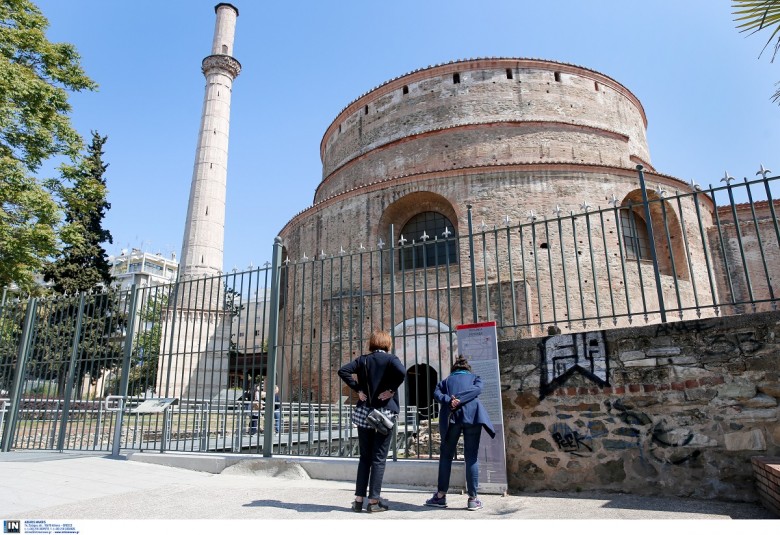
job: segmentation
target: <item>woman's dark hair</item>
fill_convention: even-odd
[[[459,355],[453,363],[451,369],[451,373],[460,370],[464,370],[470,372],[472,371],[471,367],[467,360],[465,356]]]
[[[379,330],[372,332],[369,342],[369,351],[382,350],[389,352],[392,346],[392,340],[390,334],[384,331]]]

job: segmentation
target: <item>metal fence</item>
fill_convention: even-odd
[[[124,291],[32,298],[4,291],[0,315],[0,449],[207,451],[330,456],[357,455],[356,431],[349,418],[356,399],[335,374],[340,367],[364,352],[372,329],[391,330],[397,354],[408,371],[401,394],[402,410],[391,452],[395,458],[432,458],[438,456],[437,409],[432,396],[435,384],[445,376],[457,351],[456,326],[481,321],[497,321],[500,340],[605,328],[775,309],[780,288],[780,230],[778,223],[777,179],[762,168],[755,179],[738,183],[726,175],[721,186],[669,192],[647,186],[639,168],[637,189],[601,208],[583,204],[578,214],[554,209],[546,218],[529,211],[525,222],[477,223],[468,207],[466,229],[445,229],[437,235],[407,235],[394,229],[374,247],[312,255],[286,250],[277,239],[270,264],[246,271]]]

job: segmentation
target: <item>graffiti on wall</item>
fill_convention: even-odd
[[[635,450],[640,459],[663,464],[678,465],[695,461],[703,454],[699,445],[707,441],[701,436],[696,443],[694,430],[690,427],[703,416],[687,413],[678,414],[676,418],[670,415],[653,417],[633,407],[627,406],[620,400],[604,401],[605,412],[595,412],[584,418],[581,412],[580,418],[569,422],[555,422],[547,428],[553,443],[560,452],[577,457],[603,456],[610,453],[618,453],[623,450]],[[557,418],[573,418],[574,414],[559,413]]]
[[[584,456],[593,452],[592,441],[592,437],[580,435],[577,430],[572,430],[566,423],[557,423],[553,425],[552,433],[552,437],[559,449],[567,453],[577,456]]]
[[[546,338],[542,350],[542,368],[540,394],[541,399],[553,392],[557,388],[565,383],[566,379],[576,372],[582,375],[602,387],[609,386],[607,353],[603,330],[589,333],[560,334]]]

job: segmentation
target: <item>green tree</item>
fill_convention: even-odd
[[[107,139],[92,131],[92,140],[89,146],[87,155],[76,165],[62,165],[63,182],[73,184],[69,187],[62,185],[59,189],[65,212],[65,226],[61,234],[62,240],[65,244],[62,254],[44,267],[44,280],[53,282],[53,289],[59,293],[73,293],[109,287],[112,279],[106,253],[102,243],[112,243],[111,233],[102,227],[103,218],[110,205],[107,201],[106,183],[103,176],[108,165],[103,162],[103,147]]]
[[[51,191],[53,182],[39,180],[35,175],[44,161],[58,155],[76,158],[82,146],[81,139],[70,123],[69,114],[68,91],[96,90],[96,84],[86,76],[80,65],[80,58],[73,45],[65,43],[52,43],[44,36],[49,22],[30,0],[0,0],[0,178],[0,288],[14,282],[24,289],[33,288],[33,274],[40,269],[45,259],[58,251],[56,226],[61,217]]]
[[[57,386],[57,396],[64,397],[65,386],[71,363],[74,341],[76,342],[76,355],[73,361],[74,395],[78,398],[85,380],[96,381],[105,370],[114,370],[122,361],[123,356],[122,343],[124,339],[122,334],[126,323],[126,315],[115,290],[106,293],[55,295],[41,300],[36,308],[35,327],[27,369],[28,378],[53,381]],[[81,322],[78,314],[81,308]]]
[[[759,57],[774,40],[771,62],[773,62],[780,49],[780,0],[733,0],[732,6],[736,17],[737,27],[742,32],[748,32],[752,34],[762,30],[767,30],[771,33]],[[780,88],[771,97],[774,102],[780,101]],[[780,85],[779,81],[776,85]]]
[[[131,359],[131,366],[128,377],[128,395],[140,395],[149,390],[156,391],[157,376],[162,339],[162,316],[167,307],[169,300],[169,295],[160,288],[152,291],[142,305],[139,317],[138,332],[133,347]],[[121,378],[117,375],[116,390]]]

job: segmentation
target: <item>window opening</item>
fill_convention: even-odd
[[[368,105],[365,105],[364,110],[364,115],[368,115],[369,109],[368,110]]]
[[[561,77],[560,72],[556,72],[555,71],[554,76],[556,82],[560,82],[561,81]]]
[[[227,45],[222,44],[222,54],[228,55],[228,49]]]
[[[594,86],[596,91],[599,91],[599,84],[598,82],[594,82]]]
[[[407,85],[403,86],[402,93],[403,94],[405,95],[409,93],[409,90]]]
[[[506,75],[507,79],[513,79],[513,74],[511,69],[507,68],[506,71]]]
[[[412,269],[457,263],[457,241],[454,227],[447,217],[437,212],[422,212],[411,218],[404,226],[401,233],[407,241],[406,246],[399,249],[399,265],[404,269]],[[423,234],[429,237],[424,241],[420,239]],[[414,241],[414,245],[409,245]]]
[[[458,84],[460,83],[460,74],[458,73],[454,73],[453,76],[453,83]]]
[[[621,230],[627,257],[637,259],[649,259],[649,239],[645,221],[640,217],[631,208],[620,208],[620,214]]]

